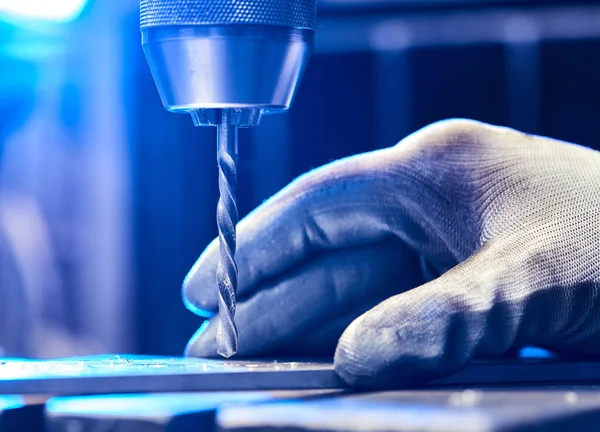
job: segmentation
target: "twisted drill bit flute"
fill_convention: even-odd
[[[238,335],[234,319],[236,308],[236,296],[238,271],[235,259],[236,245],[236,226],[238,219],[238,211],[236,201],[238,141],[238,127],[231,122],[231,112],[225,108],[221,113],[221,118],[218,126],[217,137],[218,144],[217,155],[219,170],[219,185],[220,197],[217,208],[217,222],[219,234],[220,250],[220,258],[217,269],[216,280],[219,292],[219,325],[217,335],[217,352],[227,359],[237,352]]]

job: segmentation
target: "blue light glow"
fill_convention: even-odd
[[[58,22],[68,22],[77,18],[80,14],[85,6],[87,0],[55,0],[51,1],[47,0],[0,0],[0,19],[17,19],[21,20],[25,19]]]
[[[203,318],[209,319],[213,317],[215,313],[211,311],[199,308],[188,300],[188,299],[184,297],[183,302],[186,308],[193,313]]]
[[[145,419],[169,419],[177,415],[204,412],[214,412],[215,408],[224,403],[241,402],[245,403],[272,399],[270,394],[259,392],[238,392],[232,393],[221,392],[201,394],[197,393],[175,394],[139,394],[52,398],[46,404],[47,411],[68,414],[125,418],[132,417]]]
[[[24,399],[19,396],[0,396],[0,411],[20,408],[25,405]]]
[[[555,356],[554,354],[544,349],[536,347],[525,347],[519,352],[520,358],[554,358]]]

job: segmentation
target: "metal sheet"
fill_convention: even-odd
[[[75,429],[81,432],[106,430],[117,431],[126,431],[135,430],[151,432],[192,432],[213,431],[215,424],[215,413],[218,407],[224,404],[254,403],[287,398],[297,399],[315,395],[323,392],[295,392],[229,392],[207,393],[145,394],[93,396],[53,398],[46,404],[46,424],[48,432],[70,432]]]
[[[344,387],[329,363],[260,361],[230,361],[177,358],[163,358],[136,356],[103,356],[97,357],[77,358],[47,361],[7,359],[0,363],[0,394],[40,394],[63,395],[163,392],[263,390],[308,389],[332,389]]]
[[[0,363],[0,394],[40,394],[63,395],[129,393],[272,390],[340,389],[345,387],[334,371],[331,363],[323,362],[232,361],[130,356],[106,356],[45,361],[7,360]],[[600,363],[588,362],[570,362],[551,359],[509,359],[505,360],[474,362],[456,375],[432,382],[429,386],[454,386],[499,384],[600,382]]]
[[[433,432],[557,431],[572,430],[585,432],[597,431],[600,424],[600,388],[593,389],[507,390],[478,389],[455,391],[450,390],[436,391],[404,391],[346,396],[315,401],[262,403],[257,405],[223,407],[217,414],[218,431],[249,432],[263,430],[275,431],[346,432],[379,431],[394,432],[428,431]]]

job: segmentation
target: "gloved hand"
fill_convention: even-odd
[[[238,225],[239,303],[236,318],[239,330],[239,356],[286,353],[312,355],[335,351],[335,370],[348,384],[359,387],[390,387],[409,384],[454,373],[475,356],[496,356],[526,344],[577,354],[600,355],[600,153],[574,145],[465,120],[454,120],[434,124],[406,138],[396,147],[341,160],[302,176],[259,208]],[[214,241],[199,259],[184,282],[185,303],[197,313],[217,311],[215,276],[219,248]],[[214,317],[188,344],[187,355],[206,357],[216,356],[215,339],[217,324]]]

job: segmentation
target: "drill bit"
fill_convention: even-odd
[[[220,258],[217,269],[216,280],[219,292],[219,325],[217,333],[217,352],[226,359],[237,352],[238,334],[234,319],[236,308],[236,297],[238,270],[235,259],[236,247],[236,225],[238,221],[238,211],[236,201],[238,142],[238,126],[232,123],[232,114],[230,110],[224,108],[219,114],[217,137],[217,155],[219,170],[219,185],[220,197],[217,208],[217,219],[220,247]]]

